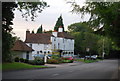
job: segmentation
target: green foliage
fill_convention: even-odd
[[[73,60],[64,60],[61,62],[66,63],[73,63]]]
[[[26,21],[29,16],[33,22],[34,20],[34,18],[38,16],[37,15],[36,13],[41,13],[43,10],[44,9],[47,7],[49,7],[49,5],[47,5],[47,3],[43,1],[38,1],[40,2],[18,2],[18,4],[16,5],[18,5],[17,9],[22,13],[22,17],[26,19]]]
[[[13,60],[15,60],[15,62],[19,62],[20,58],[19,60],[19,57],[17,57]]]
[[[34,65],[44,65],[45,64],[43,60],[42,59],[40,60],[29,60],[29,62],[27,63]]]
[[[64,31],[64,26],[62,16],[60,16],[57,21],[54,27],[54,30],[58,31],[58,29],[61,25],[63,29],[63,33]]]
[[[112,51],[112,42],[109,38],[105,37],[102,37],[102,35],[98,42],[98,48],[97,46],[98,53],[101,57],[102,56],[103,50],[105,51],[106,55],[108,55],[110,51],[111,49]],[[103,48],[104,48],[104,49],[103,49]]]
[[[52,55],[51,58],[54,59],[59,59],[60,58],[59,55]]]
[[[100,35],[95,34],[92,29],[89,28],[86,23],[81,24],[83,23],[75,23],[73,24],[69,26],[68,25],[69,31],[71,34],[75,39],[75,46],[74,44],[75,48],[75,52],[81,54],[83,54],[84,57],[84,55],[93,54],[97,54],[101,56],[103,51],[103,47],[107,56],[108,55],[110,51],[111,49],[112,51],[112,44],[111,44],[112,42],[113,41],[108,38]],[[89,53],[87,53],[86,48],[89,48],[90,49]],[[104,48],[103,45],[103,37],[104,39]]]
[[[80,22],[78,23],[74,23],[68,26],[69,33],[70,32],[93,32],[93,30],[89,27],[88,27],[87,23],[83,22],[84,23]]]
[[[42,25],[38,28],[37,33],[42,33],[43,30],[41,29],[43,29],[42,26]]]
[[[24,59],[24,63],[28,63],[30,61],[28,59]]]
[[[39,57],[35,57],[35,59],[33,60],[29,60],[29,62],[27,63],[34,65],[44,65],[44,63],[43,59],[42,59]]]
[[[59,64],[59,61],[55,59],[48,59],[47,62],[49,64]]]
[[[114,42],[115,42],[118,47],[120,47],[120,26],[119,28],[120,24],[119,22],[120,16],[120,2],[86,2],[86,4],[82,7],[75,2],[72,3],[73,8],[72,12],[79,13],[77,14],[82,13],[82,17],[87,14],[91,15],[90,16],[90,18],[88,22],[86,22],[90,25],[89,26],[95,29],[99,30],[100,26],[101,26],[105,29],[100,31],[104,31],[106,36],[110,37],[108,36],[110,36]]]
[[[3,53],[2,57],[2,59],[3,57],[2,62],[11,62],[12,60],[12,55],[10,50],[12,47],[15,40],[14,41],[14,37],[12,37],[11,33],[13,28],[10,26],[13,25],[13,22],[12,22],[14,18],[14,14],[13,12],[15,9],[16,8],[22,12],[23,19],[24,18],[28,19],[26,18],[29,17],[30,17],[32,21],[33,21],[36,16],[36,14],[37,10],[40,14],[44,8],[49,6],[47,4],[47,3],[43,1],[39,2],[17,2],[19,3],[13,2],[2,2],[2,55]]]
[[[18,59],[21,61],[19,62],[24,62],[24,59],[22,58]]]
[[[24,63],[12,62],[14,63],[3,63],[2,66],[2,70],[4,71],[13,70],[17,70],[26,69],[39,68],[48,68],[46,66],[34,65],[32,65]]]
[[[4,2],[2,4],[2,59],[3,57],[2,62],[9,62],[7,61],[11,62],[12,60],[11,56],[12,58],[12,56],[10,52],[10,50],[13,45],[14,39],[11,34],[10,32],[12,31],[12,27],[9,25],[13,25],[12,20],[13,22],[14,14],[13,12],[14,10],[17,6],[14,2],[8,2],[10,3]]]

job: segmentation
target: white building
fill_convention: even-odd
[[[35,33],[30,33],[30,31],[28,30],[26,31],[26,35],[25,44],[26,42],[27,46],[31,47],[34,51],[32,51],[32,61],[34,58],[34,56],[43,56],[48,54],[52,54],[53,51],[57,50],[61,51],[61,55],[70,55],[70,56],[74,55],[74,41],[73,37],[68,34],[69,33],[63,32],[63,28],[61,27],[59,27],[58,31],[59,32],[55,31],[51,33],[39,33],[33,34]],[[27,53],[26,54],[27,56]]]

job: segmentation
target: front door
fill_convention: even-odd
[[[29,59],[29,52],[27,52],[26,55],[26,59],[30,60]]]

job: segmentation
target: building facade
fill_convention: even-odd
[[[27,30],[26,32],[26,36],[25,43],[35,51],[32,51],[32,55],[33,57],[36,56],[44,56],[46,53],[46,55],[51,54],[56,50],[57,52],[57,50],[61,50],[61,54],[62,56],[64,55],[73,56],[74,54],[74,38],[67,33],[65,32],[63,32],[63,28],[61,27],[60,26],[58,31],[54,31],[51,33],[38,33],[34,34],[29,32],[31,31]]]

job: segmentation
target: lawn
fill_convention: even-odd
[[[32,65],[24,63],[12,62],[14,63],[3,63],[2,65],[2,69],[3,71],[14,70],[26,69],[39,68],[47,68],[47,66],[36,65]]]
[[[100,61],[100,59],[93,60],[89,60],[79,59],[75,59],[75,61],[79,61],[87,63],[90,63]]]

